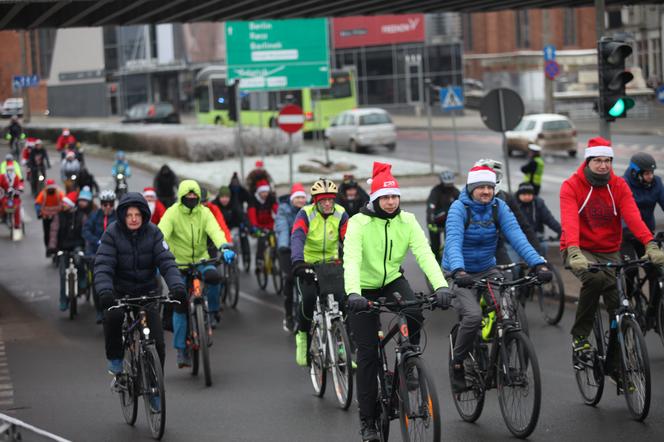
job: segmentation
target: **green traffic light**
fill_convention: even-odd
[[[611,108],[608,113],[612,117],[617,118],[623,116],[627,110],[633,108],[635,103],[633,99],[629,98],[619,98],[616,102]]]

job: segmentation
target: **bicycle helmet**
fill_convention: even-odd
[[[323,178],[321,178],[314,182],[311,188],[311,194],[316,202],[324,198],[333,198],[337,196],[338,189],[335,183],[330,180]]]
[[[444,170],[446,171],[442,171],[439,175],[440,181],[445,184],[454,184],[455,180],[455,172],[448,170]]]
[[[116,193],[112,190],[106,190],[102,191],[99,197],[101,202],[114,202],[116,198]]]
[[[503,164],[501,161],[490,159],[479,159],[473,166],[485,166],[489,167],[495,171],[496,175],[496,183],[498,184],[502,181],[503,175]]]
[[[649,154],[644,152],[640,152],[633,155],[630,159],[629,169],[631,178],[635,180],[641,184],[648,187],[653,184],[644,182],[643,177],[643,173],[647,171],[654,171],[656,168],[656,162],[654,158]]]

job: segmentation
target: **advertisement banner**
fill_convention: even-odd
[[[359,16],[334,18],[332,27],[334,47],[338,49],[365,46],[374,46],[400,43],[421,42],[425,41],[425,19],[424,14],[404,14],[403,15]]]

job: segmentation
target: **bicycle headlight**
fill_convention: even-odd
[[[144,327],[142,331],[143,331],[143,333],[146,337],[149,336],[150,332],[150,328],[148,327]]]
[[[124,178],[124,175],[122,174],[118,174],[117,177],[118,180],[120,180]]]

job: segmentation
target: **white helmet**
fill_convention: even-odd
[[[502,183],[503,173],[503,164],[500,160],[488,159],[484,158],[486,159],[481,159],[475,162],[474,166],[485,166],[489,167],[495,171],[496,175],[496,186],[498,190],[506,190]]]
[[[116,193],[112,190],[105,190],[100,193],[100,197],[99,197],[101,202],[114,202],[116,198]]]
[[[455,172],[448,170],[443,170],[439,175],[440,181],[445,184],[454,184],[455,180]]]

